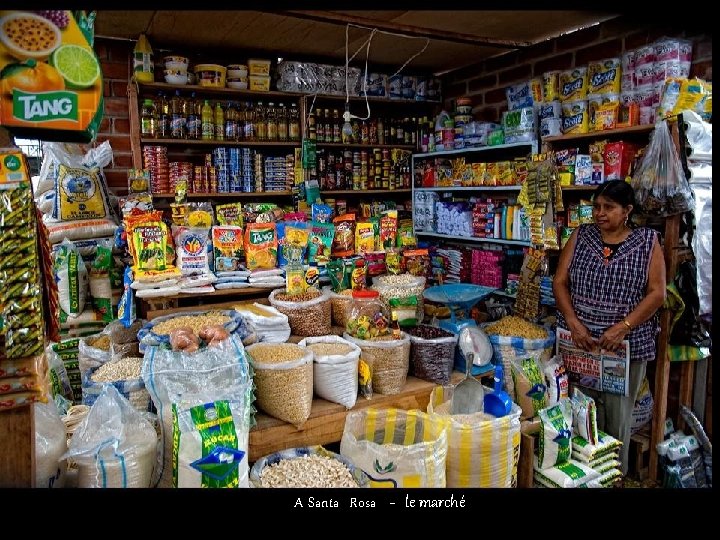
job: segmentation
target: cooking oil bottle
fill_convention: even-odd
[[[202,140],[213,140],[214,136],[214,116],[212,107],[210,105],[208,100],[205,100],[203,106],[201,110],[201,118]]]
[[[214,118],[215,126],[214,131],[215,139],[220,141],[224,140],[225,136],[225,125],[224,112],[219,102],[216,103]]]

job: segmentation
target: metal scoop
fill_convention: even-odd
[[[482,412],[484,407],[484,392],[483,385],[470,374],[473,363],[474,353],[468,352],[465,357],[465,377],[455,386],[453,394],[452,414],[472,414],[478,412]],[[459,338],[460,343],[466,343],[472,339],[468,328],[464,328],[460,333]],[[461,347],[461,351],[469,349]]]

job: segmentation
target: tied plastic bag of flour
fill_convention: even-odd
[[[33,407],[35,420],[35,446],[36,468],[35,487],[42,488],[64,488],[67,463],[62,457],[67,450],[67,441],[65,427],[59,415],[55,405],[52,401],[45,404],[35,403]]]
[[[74,318],[80,315],[84,310],[88,286],[88,272],[79,252],[71,241],[64,240],[57,252],[53,266],[54,273],[58,288],[58,296],[60,307],[69,317]]]
[[[538,453],[538,465],[541,470],[566,462],[570,459],[572,450],[572,426],[573,418],[572,407],[569,399],[563,399],[555,406],[539,411],[539,415],[541,420]]]
[[[154,427],[143,414],[135,410],[113,385],[106,385],[86,417],[76,430],[72,438],[69,450],[64,454],[64,458],[72,459],[78,468],[77,486],[82,488],[87,487],[110,488],[150,488],[158,447],[158,438]]]

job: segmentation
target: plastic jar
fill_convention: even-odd
[[[389,311],[386,306],[381,300],[378,292],[373,290],[357,290],[352,292],[353,304],[346,326],[346,330],[349,335],[358,339],[365,340],[377,338],[390,335],[392,330],[390,326],[390,316]]]

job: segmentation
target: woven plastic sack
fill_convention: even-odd
[[[173,475],[174,433],[172,405],[179,402],[181,407],[197,405],[218,400],[237,401],[242,403],[244,419],[249,427],[253,421],[251,404],[254,398],[252,391],[252,374],[242,342],[238,336],[231,333],[231,337],[214,347],[204,347],[195,352],[173,351],[159,346],[149,346],[145,353],[142,376],[160,418],[162,447],[159,457],[159,465],[154,483],[161,487],[172,487],[174,482]],[[247,445],[243,450],[247,453]]]
[[[345,340],[338,336],[330,336],[312,337],[306,338],[299,342],[299,347],[306,347],[312,344],[323,343],[344,345],[352,349],[349,353],[341,355],[317,355],[313,350],[313,377],[314,393],[319,397],[344,406],[349,409],[355,405],[358,392],[358,365],[361,349],[356,345]]]
[[[445,423],[448,441],[448,451],[446,463],[446,486],[450,488],[472,487],[483,488],[506,488],[515,487],[517,483],[517,470],[520,453],[521,428],[520,417],[521,409],[514,403],[509,414],[499,419],[481,412],[468,415],[451,415],[454,386],[441,386],[432,390],[427,410],[428,414],[439,417]],[[486,388],[486,394],[493,392]]]
[[[368,408],[356,411],[350,411],[347,415],[340,447],[340,453],[365,472],[370,479],[370,487],[398,487],[402,488],[419,487],[441,488],[446,486],[446,461],[448,449],[447,433],[444,421],[438,417],[415,410],[383,409]]]
[[[343,338],[353,344],[357,345],[361,350],[360,360],[366,364],[370,371],[372,383],[372,392],[388,395],[393,395],[401,392],[406,383],[409,366],[410,350],[410,340],[407,334],[401,332],[401,340],[381,340],[377,341],[356,339],[345,332]]]
[[[82,377],[82,404],[92,406],[101,394],[105,385],[113,385],[123,397],[128,400],[135,409],[141,412],[148,412],[151,408],[151,398],[142,378],[121,380],[109,382],[96,382],[92,380],[92,376],[97,369],[93,369],[86,372]]]
[[[288,318],[292,334],[304,337],[327,335],[331,333],[331,308],[330,297],[324,292],[315,298],[307,301],[296,302],[276,300],[277,294],[284,293],[284,289],[277,289],[272,291],[269,297],[270,304],[280,312],[285,314]]]
[[[257,337],[257,342],[278,343],[283,343],[287,341],[291,334],[288,317],[271,306],[255,303],[251,306],[241,304],[234,307],[241,314],[249,328]],[[267,314],[261,316],[259,313]]]
[[[101,394],[72,437],[69,450],[64,454],[64,458],[72,459],[78,467],[77,487],[130,488],[147,488],[151,486],[153,469],[155,465],[158,446],[157,432],[146,417],[134,409],[126,399],[122,397],[114,386],[106,384]]]
[[[253,344],[247,348],[248,358],[254,370],[254,380],[258,408],[274,417],[299,427],[310,417],[313,395],[313,353],[309,350],[290,344]],[[295,347],[304,354],[300,357],[289,361],[259,362],[253,355],[259,348],[278,347]]]
[[[546,328],[547,337],[543,339],[528,339],[517,336],[504,336],[487,333],[486,329],[491,323],[480,325],[493,346],[493,361],[494,365],[502,364],[504,369],[504,387],[513,400],[516,402],[512,377],[512,359],[520,359],[532,356],[541,361],[546,361],[552,356],[555,339],[555,334]]]

